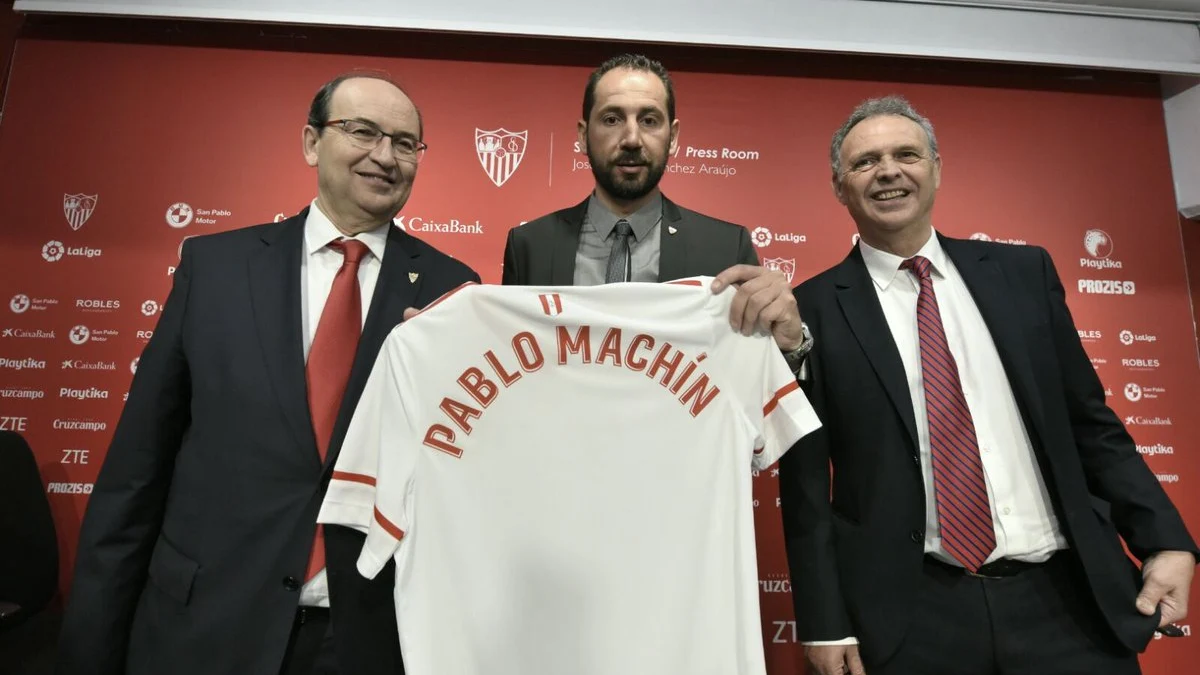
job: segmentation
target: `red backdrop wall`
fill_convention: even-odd
[[[488,60],[468,37],[441,43],[439,58],[380,57],[383,46],[355,54],[29,38],[18,42],[0,138],[0,259],[0,330],[0,422],[25,434],[38,454],[62,543],[62,587],[67,590],[80,519],[143,346],[152,334],[183,238],[272,220],[296,212],[313,198],[316,178],[300,156],[300,131],[310,97],[321,83],[340,71],[362,66],[388,69],[404,83],[424,112],[429,150],[400,226],[469,263],[489,282],[498,282],[504,236],[518,223],[585,198],[592,180],[573,141],[582,90],[596,45],[567,50],[563,42],[528,59],[512,51]],[[849,251],[854,226],[828,190],[828,137],[858,100],[874,95],[902,92],[935,122],[944,159],[943,183],[934,223],[943,233],[1046,246],[1055,257],[1076,321],[1115,410],[1125,419],[1147,460],[1195,530],[1200,522],[1200,500],[1190,481],[1200,480],[1200,467],[1184,445],[1200,431],[1194,412],[1198,392],[1196,341],[1158,89],[1138,81],[1098,85],[1022,75],[983,85],[970,72],[946,66],[896,77],[889,69],[825,64],[803,77],[784,56],[744,66],[710,57],[711,68],[676,68],[682,138],[663,189],[686,206],[749,226],[763,258],[791,272],[796,283],[840,260]],[[773,470],[756,482],[764,634],[772,674],[794,673],[802,658],[794,634]],[[1189,624],[1189,638],[1156,641],[1142,660],[1148,673],[1185,672],[1200,654]],[[489,175],[477,149],[478,133],[510,131],[505,148],[520,159],[509,176]]]

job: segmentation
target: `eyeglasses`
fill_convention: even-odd
[[[914,150],[900,150],[893,154],[885,155],[868,155],[860,158],[851,166],[843,172],[843,176],[851,174],[862,174],[876,170],[880,165],[884,157],[888,157],[894,162],[899,164],[912,165],[924,160],[932,158]]]
[[[344,119],[326,121],[322,126],[327,127],[337,127],[343,131],[352,144],[364,150],[375,150],[382,138],[388,138],[394,155],[398,160],[415,164],[420,162],[428,148],[427,144],[414,138],[406,132],[398,132],[394,134],[385,133],[377,127],[364,121]]]

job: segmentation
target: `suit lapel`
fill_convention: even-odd
[[[1022,327],[1025,323],[1019,313],[1019,287],[1011,282],[997,261],[989,257],[986,247],[971,245],[967,242],[939,236],[943,247],[960,273],[990,333],[1017,399],[1026,403],[1024,407],[1027,416],[1032,422],[1040,437],[1045,438],[1045,431],[1040,394],[1028,356],[1028,346]]]
[[[659,281],[672,281],[686,276],[689,239],[689,230],[682,221],[682,214],[678,206],[663,196],[662,201],[663,212],[659,230],[660,244],[659,271]]]
[[[326,460],[326,470],[331,468],[340,450],[341,443],[382,344],[395,326],[402,322],[404,309],[415,305],[421,287],[427,276],[424,262],[412,237],[392,226],[389,231],[387,243],[380,271],[341,405],[338,418]]]
[[[919,447],[913,407],[904,366],[890,330],[860,251],[856,246],[851,253],[838,267],[835,280],[838,302],[853,334],[865,353],[896,411],[903,421],[914,449]]]
[[[551,278],[550,283],[554,285],[570,286],[574,284],[576,254],[578,250],[581,230],[588,202],[586,198],[582,203],[572,208],[560,212],[558,220],[555,224],[554,237],[552,244]]]
[[[304,224],[308,213],[307,208],[299,214],[264,231],[262,238],[263,248],[250,257],[248,270],[254,319],[270,381],[291,431],[299,447],[304,448],[316,466],[319,457],[308,406],[303,349],[300,280],[300,265],[302,256]]]

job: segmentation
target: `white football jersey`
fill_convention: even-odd
[[[530,287],[465,285],[394,329],[383,345],[341,449],[318,522],[353,527],[367,534],[357,569],[371,579],[392,559],[396,561],[395,600],[404,663],[408,675],[763,675],[765,671],[759,605],[751,470],[766,468],[820,423],[770,336],[742,336],[731,329],[728,318],[733,289],[713,295],[708,277],[663,284],[629,283],[587,287]]]

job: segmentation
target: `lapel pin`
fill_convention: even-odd
[[[415,283],[419,277],[419,273],[415,272],[409,272],[408,277],[410,281],[410,283]]]
[[[673,235],[677,233],[677,228],[673,226],[668,226],[668,234]]]

